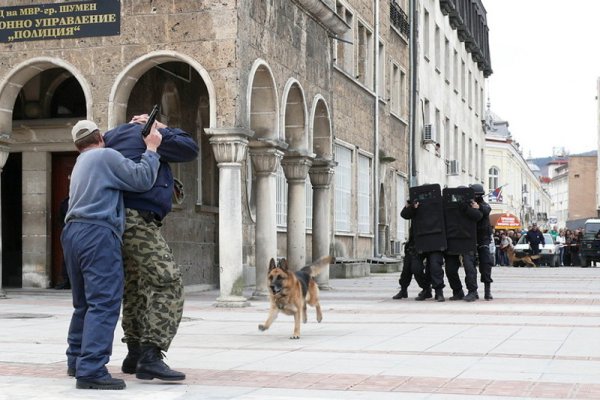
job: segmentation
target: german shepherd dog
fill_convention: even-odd
[[[317,322],[321,323],[322,317],[322,312],[318,297],[319,293],[318,286],[314,279],[321,271],[333,261],[333,257],[328,255],[320,258],[311,264],[295,272],[289,270],[286,258],[280,260],[277,265],[273,257],[270,261],[268,275],[268,282],[270,290],[270,309],[268,317],[265,323],[258,326],[259,330],[264,331],[268,329],[276,318],[280,311],[288,315],[294,315],[294,329],[293,334],[290,339],[300,339],[300,326],[301,312],[303,322],[307,323],[307,303],[316,308],[317,318]]]

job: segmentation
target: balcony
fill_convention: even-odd
[[[408,38],[410,35],[410,26],[407,15],[402,9],[399,4],[397,4],[395,0],[390,0],[390,20],[393,26],[397,29],[404,35]]]

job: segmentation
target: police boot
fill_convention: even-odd
[[[406,298],[408,297],[407,288],[401,288],[401,289],[397,294],[392,297],[394,299],[399,299]]]
[[[150,344],[141,344],[141,355],[137,364],[136,374],[136,378],[144,380],[151,380],[155,378],[166,381],[177,381],[184,380],[186,376],[184,373],[172,370],[162,359],[164,357],[161,351],[157,346]]]
[[[426,289],[424,289],[419,293],[415,299],[417,301],[423,301],[429,298],[432,298],[432,293],[430,288]]]
[[[127,355],[123,361],[122,368],[122,372],[128,374],[132,374],[136,373],[136,368],[138,361],[140,357],[140,347],[139,343],[135,342],[130,342],[132,343],[127,343],[128,351]]]
[[[461,289],[456,291],[453,290],[453,296],[452,296],[448,299],[451,301],[462,300],[464,297],[464,291]]]
[[[472,302],[478,299],[479,297],[477,291],[469,291],[467,295],[464,297],[464,301],[471,302]]]
[[[443,293],[443,289],[435,289],[435,300],[438,302],[444,302],[445,300]]]
[[[491,293],[491,283],[487,282],[489,283],[484,283],[485,287],[485,291],[484,296],[485,300],[493,300],[493,297]]]

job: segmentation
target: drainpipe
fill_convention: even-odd
[[[379,64],[379,41],[380,19],[379,0],[374,0],[374,18],[375,22],[374,33],[375,40],[374,51],[375,56],[374,69],[374,97],[375,101],[374,108],[374,163],[373,172],[374,200],[373,204],[374,214],[374,238],[373,253],[374,257],[379,257],[381,254],[379,250],[379,189],[381,177],[379,175],[379,94],[380,89]]]
[[[409,52],[409,70],[410,82],[409,105],[409,187],[418,185],[416,173],[416,142],[417,144],[416,131],[416,106],[418,99],[417,85],[418,79],[418,47],[417,34],[418,30],[416,25],[417,19],[417,10],[418,0],[409,0],[409,23],[410,27]]]

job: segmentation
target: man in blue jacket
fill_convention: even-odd
[[[71,175],[69,194],[70,198],[61,239],[66,266],[71,284],[74,309],[68,333],[67,374],[77,378],[76,387],[80,389],[92,389],[117,390],[126,388],[123,379],[113,379],[106,367],[111,354],[115,327],[118,320],[123,290],[123,268],[121,252],[121,240],[124,229],[124,217],[123,190],[142,192],[151,188],[157,177],[160,156],[156,152],[161,140],[160,134],[154,127],[142,143],[143,150],[138,164],[107,148],[95,122],[84,120],[78,122],[72,129],[73,140],[80,153]]]
[[[174,182],[169,162],[187,162],[196,159],[199,150],[197,144],[189,134],[181,129],[171,128],[157,121],[157,126],[163,138],[158,152],[161,157],[157,181],[151,189],[143,193],[128,192],[124,193],[126,212],[126,225],[123,237],[123,255],[125,270],[125,282],[122,325],[124,332],[123,342],[128,345],[128,354],[122,365],[122,372],[135,375],[139,379],[151,380],[155,378],[167,381],[185,380],[185,374],[171,369],[162,359],[162,352],[167,352],[177,331],[183,312],[183,286],[181,270],[175,261],[171,250],[160,232],[162,221],[171,210]],[[142,128],[149,115],[134,116],[130,123],[121,125],[105,133],[104,137],[107,147],[113,148],[131,160],[138,161],[143,153]]]

